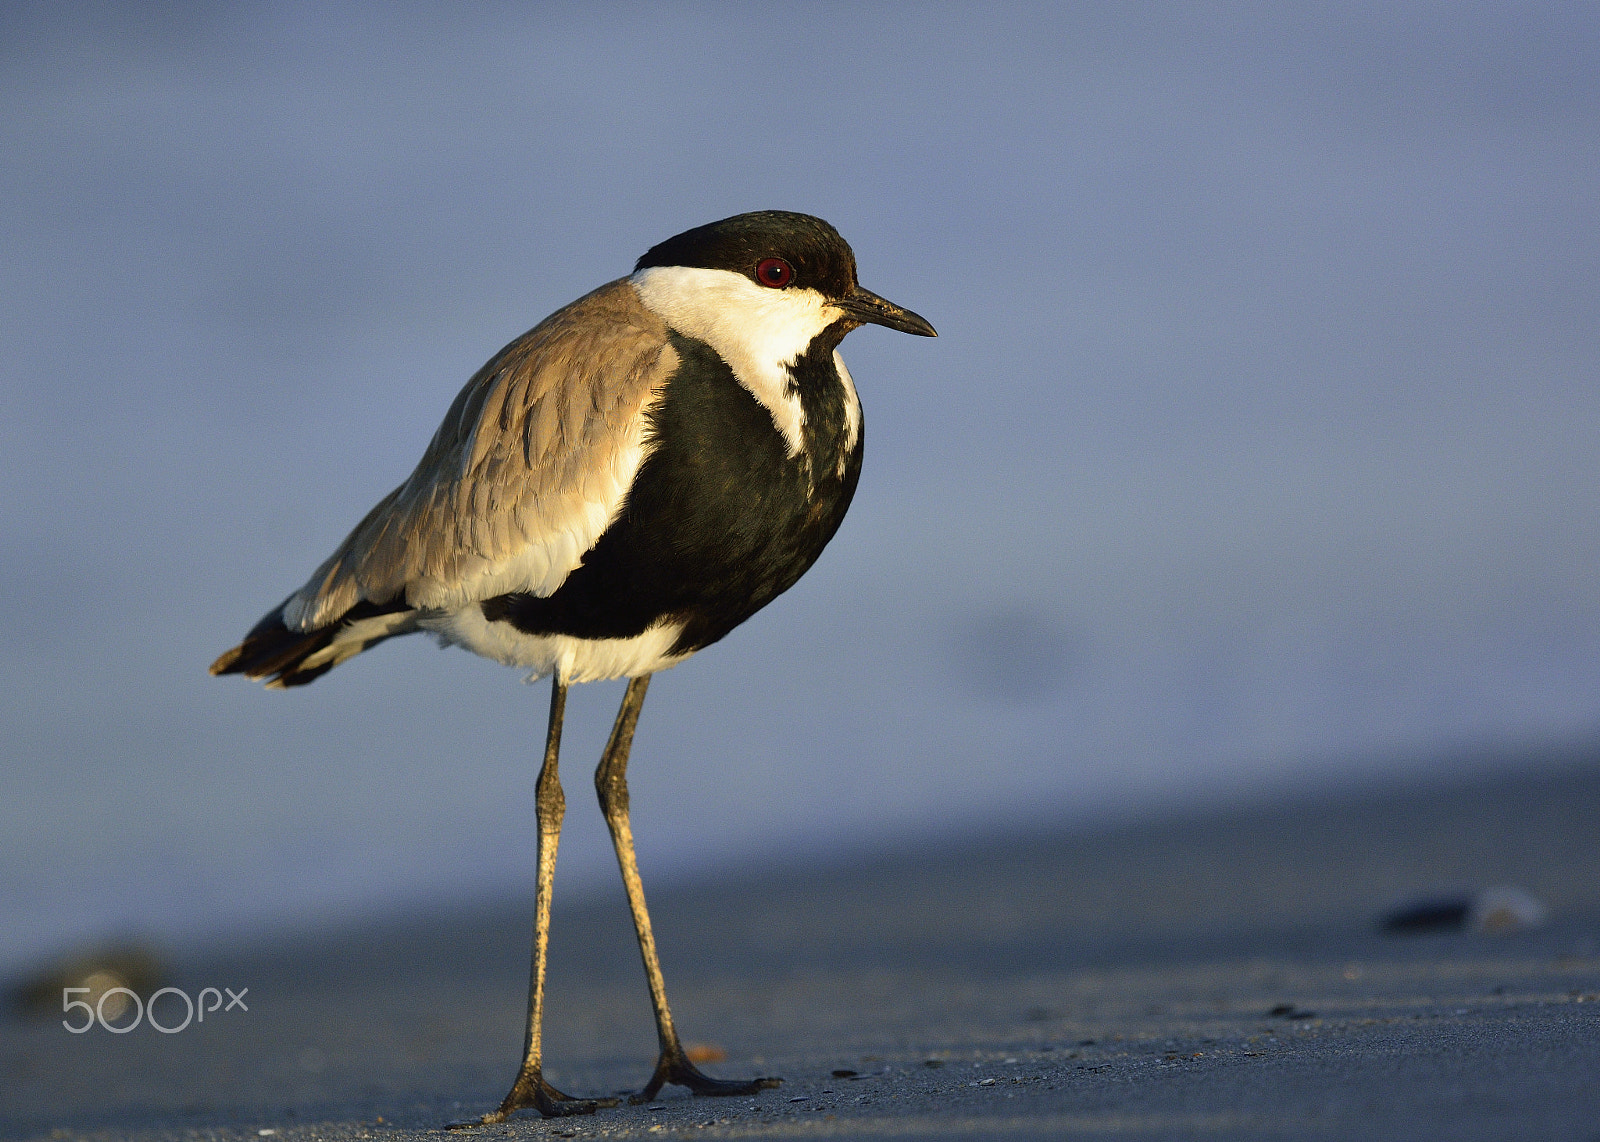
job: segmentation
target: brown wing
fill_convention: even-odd
[[[552,315],[497,354],[460,392],[411,477],[376,506],[283,608],[283,622],[289,630],[312,631],[338,619],[360,602],[384,604],[400,599],[419,609],[448,608],[511,591],[548,595],[556,590],[620,510],[646,450],[646,414],[678,363],[664,323],[643,306],[625,278],[602,287]]]

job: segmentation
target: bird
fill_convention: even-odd
[[[523,1057],[514,1083],[499,1108],[461,1125],[496,1124],[524,1107],[550,1117],[589,1113],[619,1100],[565,1095],[543,1077],[543,1004],[553,876],[566,803],[557,765],[567,691],[573,683],[629,679],[594,779],[618,861],[652,1000],[659,1050],[655,1070],[633,1101],[648,1101],[670,1082],[700,1095],[743,1095],[778,1086],[782,1079],[721,1080],[690,1063],[672,1021],[634,850],[626,769],[649,679],[719,640],[799,580],[837,531],[856,490],[862,462],[863,420],[856,386],[837,349],[846,334],[868,323],[927,338],[938,336],[928,320],[858,285],[855,253],[832,225],[809,214],[770,210],[740,214],[682,232],[648,249],[631,272],[561,308],[493,356],[461,389],[411,475],[371,510],[306,581],[209,667],[213,675],[241,674],[279,690],[305,685],[377,643],[416,631],[552,681],[544,755],[534,794],[537,835],[533,949]]]

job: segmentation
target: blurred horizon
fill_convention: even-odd
[[[851,515],[816,569],[741,630],[653,683],[630,775],[645,881],[1058,821],[1079,824],[1363,782],[1468,772],[1501,750],[1530,756],[1600,743],[1600,194],[1600,10],[1578,4],[927,6],[619,6],[1,5],[0,330],[0,546],[16,600],[0,650],[7,738],[0,820],[0,966],[126,931],[177,940],[491,892],[532,879],[534,778],[547,698],[499,666],[411,638],[385,644],[292,695],[205,675],[205,666],[304,578],[375,501],[406,476],[458,388],[501,345],[677,231],[747,209],[790,208],[827,217],[855,247],[863,284],[934,322],[937,342],[864,328],[842,346],[866,408],[866,467]],[[584,892],[616,875],[588,782],[622,685],[575,688],[563,758],[569,808],[557,894]]]

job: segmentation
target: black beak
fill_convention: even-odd
[[[853,321],[863,324],[876,324],[907,333],[922,336],[937,337],[936,330],[928,321],[915,313],[901,307],[863,288],[857,286],[850,295],[833,304],[841,310]]]

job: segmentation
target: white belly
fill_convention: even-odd
[[[683,627],[680,623],[660,622],[635,637],[614,639],[586,639],[565,635],[533,635],[522,632],[508,622],[487,620],[476,602],[456,611],[427,613],[417,625],[435,634],[442,646],[458,646],[500,663],[530,670],[529,681],[554,673],[564,684],[637,677],[668,668],[686,660],[691,655],[669,653]]]

